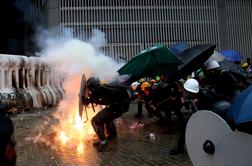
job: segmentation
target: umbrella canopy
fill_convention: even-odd
[[[222,60],[224,61],[219,62],[220,66],[221,69],[225,70],[238,71],[242,71],[242,68],[238,65],[233,62],[226,59]]]
[[[142,51],[118,70],[119,75],[131,75],[136,78],[141,78],[141,77],[158,75],[159,74],[169,72],[176,71],[178,65],[183,63],[170,49],[163,45],[157,45],[150,48],[148,48]]]
[[[204,63],[205,65],[208,61],[212,60],[216,60],[220,64],[220,68],[223,70],[227,70],[231,72],[238,80],[243,82],[244,84],[249,85],[252,83],[248,78],[246,73],[245,72],[241,67],[242,66],[240,66],[233,62],[229,60],[224,56],[220,53],[216,51],[214,51],[214,54]]]
[[[190,47],[188,45],[186,42],[181,42],[176,44],[175,44],[169,47],[169,49],[175,53],[177,55],[181,53]]]
[[[178,78],[186,75],[191,74],[191,72],[198,70],[204,63],[213,53],[216,46],[217,45],[209,44],[199,44],[201,45],[197,45],[190,48],[181,53],[182,54],[177,55],[179,59],[180,59],[185,63],[180,65],[179,66],[179,71],[175,73],[174,77]]]
[[[251,111],[252,105],[252,85],[243,91],[236,97],[235,98],[230,107],[227,113],[227,118],[231,119],[237,124],[245,122],[252,121],[252,109]]]
[[[209,61],[214,60],[218,62],[220,62],[224,60],[225,58],[226,60],[226,57],[217,51],[214,51],[214,52],[204,64],[206,65]]]
[[[218,62],[219,62],[220,66],[221,69],[226,70],[236,71],[240,71],[242,70],[240,66],[229,60],[223,55],[220,52],[214,51],[213,55],[211,55],[211,57],[204,63],[206,66],[207,62],[211,61],[209,60],[214,60]]]
[[[232,50],[223,50],[219,52],[224,55],[227,59],[233,62],[237,61],[241,61],[242,57],[242,56],[238,51]]]

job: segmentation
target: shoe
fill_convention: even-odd
[[[115,135],[108,135],[110,136],[106,137],[106,140],[110,140],[109,141],[113,140],[117,138],[117,135],[113,136]]]
[[[107,146],[108,142],[104,143],[100,143],[98,147],[97,148],[98,152],[102,152],[105,151],[105,150]]]
[[[169,154],[172,155],[176,155],[181,154],[185,152],[184,148],[176,148],[178,147],[175,148],[171,150],[170,150]]]

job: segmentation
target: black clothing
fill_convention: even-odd
[[[180,124],[184,123],[184,119],[182,114],[180,110],[182,106],[181,100],[182,94],[180,90],[179,84],[177,82],[173,82],[175,83],[166,84],[163,86],[158,86],[156,90],[156,93],[152,94],[152,101],[153,105],[155,105],[158,111],[156,111],[156,115],[159,111],[163,111],[165,115],[164,121],[165,119],[165,124],[168,128],[168,129],[172,130],[172,112],[173,110],[178,119]]]
[[[232,101],[233,98],[239,90],[243,89],[242,88],[238,79],[229,71],[217,71],[217,72],[209,74],[206,77],[206,84],[209,85],[208,92],[212,94],[213,95],[212,98],[216,100],[212,102],[214,102],[224,100],[228,101]]]
[[[6,113],[4,113],[1,109],[0,118],[0,165],[9,166],[14,166],[16,163],[16,154],[14,146],[15,146],[15,144],[12,135],[14,131],[13,123],[12,122],[8,114]]]
[[[113,120],[121,116],[123,114],[118,113],[118,115],[115,111],[114,114],[112,109],[112,112],[109,108],[105,108],[99,112],[92,118],[91,122],[94,129],[97,135],[101,141],[107,140],[106,139],[106,138],[104,130],[104,125],[105,125],[107,133],[109,137],[117,137],[117,133],[115,124],[114,124]]]
[[[252,121],[248,121],[250,122],[246,122],[238,124],[235,126],[239,131],[245,132],[252,135]]]
[[[166,117],[168,122],[171,126],[172,119],[171,115],[171,111],[175,111],[174,112],[178,120],[179,126],[179,137],[177,143],[177,148],[182,151],[181,149],[184,149],[185,139],[186,120],[184,117],[184,116],[181,111],[183,104],[181,99],[183,95],[182,93],[183,93],[180,88],[180,84],[178,82],[174,82],[172,83],[171,83],[162,90],[165,96],[166,93],[167,94],[171,95],[169,97],[170,99],[166,102],[165,102],[163,106],[165,110],[166,108],[165,115]]]
[[[153,109],[151,107],[149,101],[150,103],[150,96],[148,96],[145,94],[144,93],[141,89],[141,85],[142,85],[141,83],[137,86],[136,91],[138,94],[138,106],[137,113],[135,115],[136,118],[141,118],[142,116],[143,109],[143,105],[144,105],[148,113],[148,116],[151,117],[153,116]],[[149,88],[147,88],[145,89],[151,90],[150,86]]]
[[[100,85],[92,91],[89,95],[89,102],[103,105],[107,106],[99,112],[92,118],[91,122],[94,129],[100,140],[102,141],[106,140],[105,133],[105,128],[106,126],[107,133],[109,138],[114,138],[117,136],[116,127],[113,121],[115,119],[119,117],[129,109],[129,105],[130,103],[134,98],[133,92],[129,87],[117,85]]]
[[[170,131],[171,129],[172,131],[172,111],[174,112],[177,117],[179,125],[178,124],[179,130],[179,137],[177,143],[177,148],[179,149],[183,149],[185,142],[185,136],[186,120],[183,115],[181,111],[181,109],[183,105],[181,98],[183,97],[183,94],[181,90],[180,85],[178,82],[172,82],[174,83],[165,84],[165,86],[159,86],[157,89],[157,93],[154,94],[156,95],[152,95],[153,97],[153,102],[156,107],[158,111],[164,111],[165,115],[165,119],[166,125]]]

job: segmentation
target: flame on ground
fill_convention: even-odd
[[[100,107],[95,107],[95,113],[91,107],[86,108],[87,113],[87,118],[85,112],[83,112],[82,120],[79,116],[78,107],[78,89],[79,85],[76,84],[80,82],[80,77],[71,77],[71,79],[68,79],[67,84],[65,87],[66,89],[66,93],[64,98],[61,102],[57,111],[54,116],[59,120],[59,125],[54,128],[56,132],[56,140],[60,145],[63,148],[74,148],[76,151],[76,153],[83,153],[85,150],[84,142],[94,137],[95,133],[91,124],[91,119],[100,109]]]
[[[88,115],[88,120],[85,124],[84,122],[87,117],[83,117],[83,119],[80,118],[79,115],[77,108],[74,108],[73,110],[68,113],[73,112],[73,114],[69,115],[69,119],[64,121],[61,121],[60,126],[59,128],[56,128],[56,139],[60,144],[62,148],[69,148],[67,147],[75,148],[77,153],[81,153],[85,152],[84,141],[94,137],[95,133],[92,126],[90,121],[91,119],[95,114],[90,107],[87,109]]]

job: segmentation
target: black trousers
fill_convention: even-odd
[[[181,111],[182,104],[179,99],[169,103],[166,103],[164,104],[162,109],[166,110],[165,111],[165,117],[167,122],[168,128],[172,129],[172,115],[171,111],[175,111],[174,112],[178,120],[178,126],[179,134],[177,142],[177,148],[179,149],[184,147],[185,141],[185,133],[187,121],[186,120],[184,117],[183,113]]]
[[[147,111],[149,116],[153,116],[154,111],[153,111],[148,102],[144,101],[138,101],[138,109],[137,113],[138,115],[142,115],[143,110],[142,106],[143,108],[143,103]]]
[[[111,108],[105,108],[99,112],[92,118],[91,122],[94,129],[98,137],[101,141],[104,141],[106,138],[105,133],[105,129],[106,127],[107,134],[112,137],[117,135],[116,127],[114,123],[114,119],[115,119],[121,116],[122,114],[120,111],[116,112],[117,111]]]
[[[184,147],[185,143],[185,138],[186,126],[187,122],[182,113],[180,110],[181,109],[176,109],[174,110],[176,115],[178,119],[179,127],[179,137],[177,143],[177,145],[178,149],[182,149]]]

